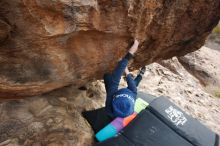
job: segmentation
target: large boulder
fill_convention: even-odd
[[[90,126],[86,120],[82,117],[81,112],[85,110],[89,110],[93,109],[98,108],[103,105],[104,101],[104,92],[101,92],[104,90],[104,86],[99,80],[98,82],[94,82],[87,86],[87,90],[83,90],[74,89],[74,86],[65,87],[41,96],[36,96],[28,98],[23,99],[19,99],[12,101],[7,101],[0,104],[0,146],[91,146],[94,141],[94,134]]]
[[[94,134],[91,128],[81,114],[82,111],[96,109],[105,105],[106,96],[105,87],[103,81],[98,80],[85,86],[84,88],[77,89],[73,86],[70,86],[59,89],[43,95],[22,99],[13,100],[0,103],[0,146],[91,146],[94,141]],[[183,67],[176,57],[173,57],[172,59],[161,61],[160,64],[154,63],[148,66],[145,74],[141,82],[138,87],[138,90],[157,96],[166,96],[183,110],[210,128],[217,133],[220,133],[220,100],[207,93],[198,80]],[[198,57],[195,58],[195,62],[200,62],[204,56],[203,54],[208,52],[203,48],[196,52]],[[210,64],[216,64],[217,60],[213,60],[203,61],[203,67],[206,67],[210,69]],[[120,87],[126,87],[127,85],[126,81],[122,79],[121,82]],[[216,65],[216,67],[211,69],[211,71],[217,73],[220,67]],[[215,53],[217,51],[209,49],[209,55]],[[136,75],[137,71],[136,71],[131,74]],[[193,52],[188,55],[194,54]]]
[[[178,59],[179,61],[184,67],[190,73],[197,78],[200,82],[207,90],[209,92],[214,95],[216,95],[219,91],[220,93],[220,61],[219,63],[220,55],[220,51],[213,49],[208,48],[206,47],[202,47],[200,50],[190,53]]]
[[[89,81],[102,78],[104,73],[112,70],[119,58],[123,56],[128,48],[132,43],[134,37],[140,39],[140,48],[134,60],[133,69],[163,59],[169,58],[176,55],[179,56],[198,49],[203,45],[207,36],[219,21],[220,5],[220,0],[142,0],[124,0],[122,1],[110,0],[11,0],[0,0],[0,7],[0,98],[17,98],[25,96],[31,96],[47,92],[67,85],[72,84],[78,87]]]

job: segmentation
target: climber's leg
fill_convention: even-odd
[[[136,85],[137,88],[139,84],[142,79],[142,76],[138,74],[134,80],[134,81]]]
[[[139,72],[135,79],[134,79],[136,86],[138,86],[143,77],[144,74],[146,70],[146,67],[142,67]]]
[[[132,76],[131,74],[127,74],[126,77],[126,79],[128,86],[127,88],[131,90],[134,94],[137,94],[137,87],[135,81]]]

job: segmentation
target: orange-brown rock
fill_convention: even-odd
[[[100,79],[104,73],[111,70],[122,55],[125,54],[126,50],[131,44],[134,37],[140,40],[140,48],[134,61],[134,68],[176,55],[182,55],[198,49],[203,45],[206,38],[212,29],[219,21],[220,8],[220,1],[218,0],[128,0],[119,1],[113,0],[0,0],[0,98],[15,98],[40,94],[71,84],[80,86],[94,79]]]

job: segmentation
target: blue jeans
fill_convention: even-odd
[[[123,74],[126,67],[128,63],[128,59],[124,58],[118,63],[118,64],[112,73],[113,74],[106,74],[104,75],[104,79],[105,87],[107,95],[106,103],[106,109],[108,113],[112,113],[112,105],[113,95],[118,91],[118,87],[120,82],[121,77]],[[132,74],[130,74],[126,76],[126,78],[128,86],[127,88],[133,92],[135,94],[137,94],[137,87],[142,79],[142,77],[141,75],[137,75],[137,76],[134,80],[131,75]]]

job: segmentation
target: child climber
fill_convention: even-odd
[[[107,113],[112,117],[121,117],[123,118],[133,114],[134,110],[134,106],[137,94],[137,87],[139,83],[142,79],[142,77],[145,71],[145,67],[141,68],[140,72],[134,80],[127,67],[129,61],[133,56],[137,50],[138,49],[139,41],[135,40],[133,45],[123,59],[119,61],[116,67],[112,73],[113,74],[105,74],[104,76],[104,80],[107,96],[105,106]],[[125,71],[126,79],[128,86],[127,88],[118,89],[119,84],[121,77]]]

